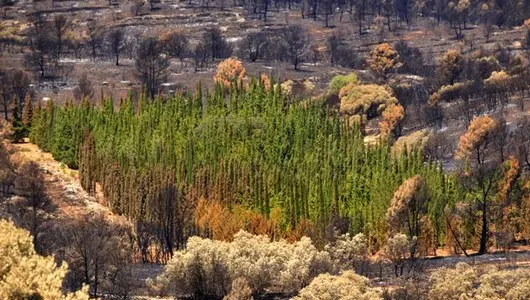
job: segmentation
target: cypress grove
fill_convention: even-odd
[[[411,148],[394,155],[388,142],[382,140],[376,145],[365,145],[361,130],[341,118],[339,112],[328,107],[323,100],[295,101],[282,93],[278,85],[267,86],[260,80],[251,79],[247,88],[234,85],[228,90],[219,86],[211,93],[199,87],[195,93],[180,93],[168,98],[157,97],[151,100],[141,96],[136,104],[131,97],[122,101],[116,110],[112,99],[107,99],[99,106],[88,103],[57,105],[50,100],[34,112],[30,140],[72,168],[79,168],[80,181],[87,192],[94,193],[98,184],[108,204],[116,213],[124,214],[137,224],[137,230],[154,232],[165,254],[184,246],[188,236],[198,233],[192,219],[194,206],[198,199],[218,201],[229,208],[238,205],[268,217],[275,208],[281,212],[283,230],[294,229],[300,224],[312,223],[317,232],[323,233],[340,220],[346,220],[349,233],[365,233],[372,249],[381,247],[387,237],[388,226],[385,216],[394,192],[405,179],[418,175],[425,179],[428,195],[425,214],[429,216],[441,244],[445,229],[443,209],[459,195],[453,177],[445,174],[441,165],[433,162],[425,163],[421,151]],[[138,247],[145,246],[139,234]]]

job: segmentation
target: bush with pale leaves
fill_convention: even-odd
[[[151,286],[161,290],[173,288],[177,294],[203,294],[199,296],[222,297],[228,293],[232,281],[238,278],[245,278],[253,292],[295,293],[308,284],[316,275],[333,270],[330,255],[324,251],[318,251],[309,238],[305,237],[293,244],[283,240],[271,242],[267,236],[261,235],[253,235],[242,230],[234,236],[233,242],[215,241],[198,237],[193,237],[188,240],[187,248],[175,253],[173,258],[168,264],[164,273],[155,280],[150,282]]]
[[[37,254],[34,249],[31,235],[25,230],[16,228],[12,223],[6,221],[0,220],[0,299],[36,299],[51,300],[60,299],[83,300],[89,298],[86,289],[72,294],[64,295],[62,291],[63,280],[67,272],[67,266],[64,262],[59,268],[55,263],[53,257],[44,257]]]
[[[310,285],[301,290],[297,297],[291,298],[294,300],[334,300],[338,299],[345,300],[374,300],[383,299],[381,291],[378,289],[371,287],[368,279],[362,276],[358,275],[351,271],[347,271],[337,277],[329,274],[321,274],[312,281]]]
[[[496,267],[487,267],[484,269],[473,267],[465,263],[458,263],[455,268],[443,268],[433,272],[430,279],[432,285],[429,294],[429,299],[436,300],[458,300],[463,299],[486,300],[496,299],[519,300],[527,299],[530,291],[530,272],[521,268],[515,270],[509,269],[502,270]]]
[[[252,291],[253,290],[249,287],[248,282],[245,278],[240,277],[240,278],[235,279],[232,283],[232,287],[230,293],[223,298],[223,300],[253,300]]]
[[[360,233],[352,237],[348,234],[341,235],[332,243],[325,246],[325,250],[329,253],[336,267],[342,270],[346,270],[358,267],[366,262],[368,255],[368,244],[365,234]]]

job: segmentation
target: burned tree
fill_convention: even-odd
[[[119,28],[112,30],[107,36],[106,40],[107,40],[108,47],[112,55],[115,56],[116,66],[119,66],[119,57],[122,51],[124,50],[125,46],[125,34],[123,30]]]
[[[247,57],[250,61],[254,62],[259,59],[263,57],[265,49],[267,45],[268,41],[267,35],[262,32],[253,32],[246,36],[240,43],[240,49],[242,56]]]
[[[45,193],[44,181],[44,177],[38,165],[34,162],[30,162],[23,165],[17,170],[17,174],[15,180],[15,188],[25,197],[24,207],[29,208],[30,210],[27,219],[27,225],[33,237],[35,248],[38,253],[40,250],[40,243],[38,243],[40,228],[43,221],[42,217],[39,213],[43,210],[49,207],[50,203],[49,199]]]
[[[169,66],[169,62],[166,56],[162,54],[163,50],[162,44],[155,38],[148,38],[142,41],[138,50],[136,60],[136,75],[145,87],[149,97],[155,97],[161,84],[167,78],[167,69]]]
[[[218,58],[225,58],[230,56],[232,50],[230,46],[222,35],[220,29],[216,27],[205,30],[202,37],[202,42],[209,53],[212,61]]]
[[[30,50],[31,51],[24,56],[25,65],[39,74],[40,79],[44,79],[48,73],[49,68],[56,64],[57,62],[56,42],[49,24],[40,16],[36,16],[33,20],[32,27],[28,30],[27,38]]]
[[[91,82],[88,78],[86,74],[83,74],[80,78],[77,87],[74,88],[73,92],[74,98],[78,101],[87,100],[91,100],[94,94],[94,90]]]
[[[286,49],[286,54],[288,58],[291,62],[296,70],[298,70],[300,64],[304,59],[310,45],[310,41],[309,37],[301,26],[297,25],[291,25],[284,29],[281,35],[282,37],[282,41]]]
[[[70,26],[70,21],[63,15],[58,15],[53,18],[52,26],[54,38],[56,40],[57,56],[59,58],[62,52],[63,45],[66,32],[69,30]]]
[[[187,55],[188,55],[190,51],[189,46],[189,41],[187,37],[183,34],[179,32],[173,32],[163,40],[164,48],[165,46],[165,51],[169,56],[177,58],[182,62]]]

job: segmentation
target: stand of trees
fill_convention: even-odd
[[[248,88],[234,87],[226,92],[220,86],[212,94],[199,89],[195,94],[178,95],[166,100],[141,98],[137,106],[129,99],[123,101],[119,110],[115,112],[112,100],[108,99],[102,107],[94,107],[86,101],[80,105],[57,106],[51,101],[35,112],[32,124],[31,140],[69,166],[80,169],[80,179],[86,189],[92,192],[96,182],[101,184],[106,198],[114,211],[132,217],[139,229],[154,235],[166,253],[183,246],[187,237],[193,233],[192,211],[197,200],[201,198],[218,201],[227,206],[241,205],[269,217],[275,207],[281,212],[281,230],[293,229],[309,221],[321,235],[338,222],[346,222],[345,230],[365,233],[374,249],[384,244],[387,228],[385,214],[395,188],[405,179],[417,174],[423,175],[431,195],[429,201],[433,209],[428,212],[439,233],[443,231],[442,210],[457,192],[446,190],[456,185],[449,183],[452,179],[444,175],[442,166],[432,163],[424,164],[422,152],[413,150],[394,156],[385,142],[375,147],[365,146],[361,132],[357,127],[344,123],[336,112],[326,110],[324,104],[319,101],[302,106],[290,102],[277,87],[267,89],[262,82],[253,81]]]

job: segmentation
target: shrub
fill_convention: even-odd
[[[337,277],[329,274],[324,274],[320,275],[313,280],[310,285],[301,290],[298,296],[292,299],[295,300],[332,300],[339,299],[372,300],[383,299],[381,292],[377,289],[370,286],[368,279],[356,274],[352,271],[347,271]]]
[[[398,233],[388,239],[386,244],[384,250],[385,255],[391,260],[394,266],[395,275],[398,276],[402,275],[405,264],[410,252],[411,246],[415,243],[416,237],[413,238],[413,241],[409,241],[409,239],[406,235],[401,233]]]
[[[356,73],[353,73],[353,72],[346,75],[338,75],[334,77],[333,78],[330,83],[330,92],[334,94],[338,94],[341,89],[345,86],[351,83],[355,85],[359,83]]]
[[[25,230],[16,228],[12,223],[0,219],[0,296],[4,299],[42,299],[46,300],[59,299],[88,299],[88,295],[85,290],[73,294],[63,295],[62,290],[63,280],[67,272],[67,266],[65,262],[58,268],[53,257],[44,257],[37,254],[34,249],[31,235]]]
[[[432,285],[429,294],[429,299],[437,300],[441,299],[446,300],[474,299],[478,300],[495,299],[505,299],[512,300],[527,299],[530,288],[530,274],[527,270],[519,269],[515,270],[509,269],[502,270],[495,267],[488,267],[484,269],[478,269],[465,263],[458,263],[455,268],[443,268],[433,272],[430,278]]]
[[[381,114],[390,104],[398,104],[398,100],[392,94],[391,90],[387,87],[376,85],[357,85],[350,83],[341,89],[339,95],[340,101],[340,112],[345,114],[352,115],[358,114],[365,115],[369,119]]]
[[[248,284],[248,282],[245,278],[241,277],[236,279],[232,282],[232,286],[231,290],[229,294],[222,299],[224,300],[253,300],[252,293],[252,291]]]
[[[205,296],[209,297],[220,298],[226,295],[230,289],[231,282],[238,278],[244,278],[253,292],[262,293],[266,291],[289,294],[296,292],[308,284],[317,274],[332,271],[332,264],[329,254],[324,251],[318,251],[309,238],[303,237],[299,242],[289,243],[284,240],[273,242],[266,235],[254,235],[241,231],[234,236],[233,242],[215,241],[198,237],[191,237],[188,241],[187,248],[177,252],[166,267],[165,272],[154,281],[150,281],[150,285],[157,289],[175,288],[174,292],[181,294],[191,294],[198,298]]]
[[[360,233],[352,237],[348,234],[341,235],[332,243],[325,246],[325,250],[329,253],[334,263],[339,269],[344,270],[350,269],[354,267],[358,270],[366,262],[368,254],[367,240],[365,234]]]

